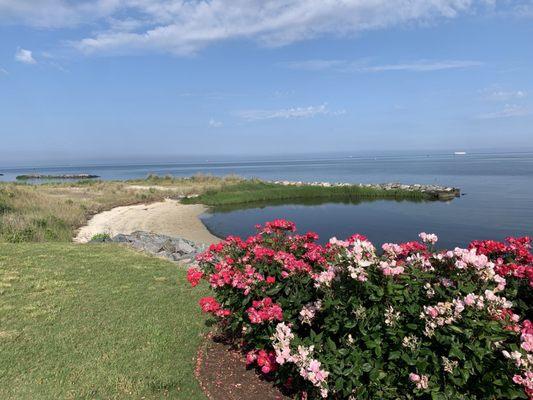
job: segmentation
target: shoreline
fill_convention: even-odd
[[[116,207],[110,210],[96,214],[82,227],[78,231],[73,241],[77,243],[87,243],[94,235],[104,233],[114,236],[118,234],[130,234],[136,231],[143,231],[172,236],[177,236],[201,244],[212,244],[222,240],[211,233],[199,218],[209,207],[199,204],[188,205],[180,203],[178,200],[166,199],[161,202]]]

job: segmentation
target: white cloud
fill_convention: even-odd
[[[529,115],[533,114],[533,110],[527,107],[519,105],[513,104],[506,104],[502,110],[490,113],[483,114],[477,117],[480,119],[496,119],[503,118],[520,117]]]
[[[528,96],[526,91],[520,90],[509,91],[501,90],[486,90],[482,92],[485,99],[489,100],[498,101],[506,101],[522,99]]]
[[[5,69],[1,67],[0,68],[0,75],[9,75],[8,71]]]
[[[425,72],[454,69],[462,69],[483,66],[482,62],[470,60],[421,60],[405,63],[386,64],[378,65],[370,65],[364,60],[358,61],[336,60],[305,60],[304,61],[284,62],[280,65],[293,69],[312,71],[318,71],[331,70],[337,72],[363,72],[372,73],[394,71],[421,72]]]
[[[446,60],[444,61],[420,61],[409,63],[404,63],[372,66],[359,68],[359,71],[368,72],[402,71],[419,72],[423,72],[453,69],[461,69],[481,66],[484,64],[478,61],[464,60]]]
[[[293,61],[282,63],[279,65],[290,69],[310,71],[321,71],[331,69],[345,68],[349,63],[344,60],[329,60],[316,59],[312,60]]]
[[[283,109],[269,110],[253,109],[255,110],[243,110],[238,112],[237,115],[243,119],[248,121],[252,121],[274,119],[284,119],[307,118],[313,117],[317,115],[341,115],[347,112],[344,110],[339,110],[335,111],[329,110],[326,104],[317,106],[299,107],[295,107]]]
[[[16,61],[27,64],[35,64],[37,63],[35,59],[33,58],[32,51],[20,48],[19,47],[16,52],[14,57]]]
[[[0,0],[0,22],[7,24],[11,24],[20,23],[39,28],[56,28],[71,27],[83,24],[92,23],[100,19],[110,17],[115,13],[129,8],[126,1],[122,0],[83,0],[79,1],[59,0]],[[135,1],[133,3],[143,3],[143,1]],[[144,1],[148,5],[149,1]]]
[[[490,0],[301,0],[213,0],[209,1],[191,0],[89,0],[76,1],[60,0],[0,0],[0,21],[7,23],[22,23],[40,27],[69,27],[83,24],[90,25],[95,34],[71,43],[77,48],[87,53],[133,53],[146,51],[165,52],[181,55],[191,54],[213,43],[226,40],[245,39],[253,40],[267,46],[279,46],[328,35],[343,37],[356,35],[362,32],[406,25],[424,24],[486,9]]]
[[[210,119],[209,122],[209,126],[213,128],[219,128],[223,126],[223,123],[221,121],[217,121],[213,119]]]

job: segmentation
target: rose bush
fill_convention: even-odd
[[[233,236],[212,246],[198,258],[198,268],[189,269],[189,279],[193,287],[205,278],[215,294],[200,301],[201,308],[219,320],[220,325],[242,349],[248,363],[301,398],[366,399],[496,399],[533,398],[533,326],[531,322],[531,292],[533,284],[533,261],[530,238],[510,238],[505,242],[475,241],[467,249],[437,250],[433,247],[439,238],[432,234],[420,233],[420,241],[398,244],[384,243],[379,251],[363,235],[355,235],[345,240],[331,239],[326,246],[317,245],[317,234],[297,235],[292,221],[275,220],[258,227],[258,234],[245,240]]]

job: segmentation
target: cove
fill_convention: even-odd
[[[501,222],[506,218],[505,214],[494,214],[489,218],[482,212],[473,212],[468,199],[460,198],[447,202],[435,201],[343,199],[322,201],[317,200],[251,203],[238,205],[213,207],[206,213],[201,216],[202,221],[213,234],[220,237],[231,235],[246,237],[255,233],[253,226],[273,219],[282,218],[295,222],[301,234],[311,230],[319,234],[321,243],[327,242],[330,237],[345,238],[355,233],[365,234],[374,244],[379,245],[386,242],[403,242],[418,239],[418,235],[421,231],[436,233],[439,237],[438,247],[449,248],[465,246],[471,241],[477,239],[503,239],[507,236],[516,235],[533,234],[531,226],[525,225],[511,227]]]

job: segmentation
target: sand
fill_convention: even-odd
[[[198,217],[206,211],[206,207],[198,204],[190,205],[185,205],[176,200],[166,199],[165,201],[156,203],[117,207],[110,210],[97,214],[89,220],[87,225],[79,229],[74,241],[80,243],[88,242],[95,234],[106,233],[113,236],[119,233],[128,234],[138,230],[173,236],[179,236],[200,243],[212,244],[221,240],[210,233]]]

